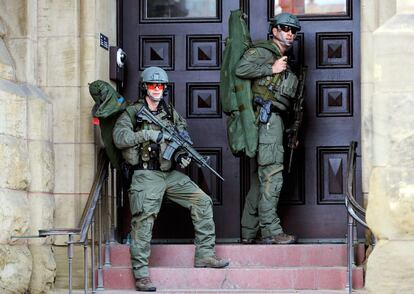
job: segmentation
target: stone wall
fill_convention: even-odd
[[[414,66],[414,2],[410,0],[396,0],[396,14],[376,28],[371,37],[371,44],[372,64],[367,70],[372,70],[372,93],[370,101],[366,104],[370,107],[369,139],[364,150],[370,157],[370,169],[365,168],[369,192],[367,212],[367,220],[378,241],[377,245],[368,259],[366,281],[366,287],[370,293],[414,293],[414,254],[412,248],[414,248],[414,156],[412,151],[414,147],[414,77],[412,73]],[[384,1],[375,1],[375,7],[385,6]]]
[[[43,293],[52,287],[55,276],[55,265],[50,238],[40,239],[16,239],[15,236],[36,235],[39,228],[49,228],[53,226],[54,210],[54,200],[52,192],[54,185],[54,165],[52,135],[52,108],[49,99],[39,88],[27,82],[27,59],[28,49],[33,42],[27,34],[26,25],[26,20],[16,19],[27,11],[25,1],[8,2],[0,1],[0,170],[2,171],[0,179],[0,244],[0,293],[25,293],[28,288],[33,293]]]
[[[66,258],[55,259],[52,246],[65,244],[66,237],[38,239],[16,239],[11,236],[36,235],[38,229],[57,227],[76,227],[79,221],[93,180],[95,170],[95,154],[94,131],[91,121],[92,100],[88,92],[88,83],[96,79],[108,79],[108,51],[99,47],[99,31],[108,36],[112,46],[116,44],[116,1],[74,0],[0,0],[0,168],[2,172],[0,178],[0,261],[0,293],[23,293],[30,288],[30,293],[46,293],[60,274],[55,272],[56,262],[67,263]]]

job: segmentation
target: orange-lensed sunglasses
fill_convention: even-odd
[[[147,83],[146,85],[148,90],[155,90],[157,88],[160,90],[164,90],[164,89],[166,85],[162,83]]]

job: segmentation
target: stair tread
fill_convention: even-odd
[[[346,248],[346,244],[302,244],[280,245],[252,245],[230,244],[222,244],[216,246],[216,252],[217,256],[230,260],[233,265],[247,266],[254,265],[279,266],[346,266],[347,259]],[[156,244],[152,246],[150,261],[150,266],[192,266],[194,263],[194,258],[195,246],[187,244]],[[129,245],[121,244],[112,244],[110,250],[112,265],[121,266],[131,266],[129,249]],[[362,245],[357,251],[357,264],[361,264],[364,259],[364,249]]]
[[[261,293],[288,294],[343,294],[348,293],[348,290],[298,290],[294,289],[282,290],[251,289],[161,289],[157,288],[157,293],[169,293],[173,294],[180,293],[195,293],[199,294],[220,293],[232,294],[233,293],[244,293],[257,294]],[[98,293],[109,294],[127,294],[138,293],[134,290],[103,290]],[[67,293],[68,289],[55,289],[50,292],[52,294],[62,294]],[[362,289],[358,290],[353,290],[352,293],[355,294],[367,294],[366,290]],[[73,290],[73,294],[79,294],[84,293],[84,290]]]
[[[189,293],[195,289],[200,293],[241,293],[312,293],[301,290],[318,290],[314,293],[324,293],[323,291],[331,291],[326,293],[347,293],[334,291],[340,291],[346,287],[347,275],[347,265],[346,244],[316,244],[260,245],[222,244],[216,246],[216,255],[230,261],[230,266],[224,269],[204,268],[194,268],[194,262],[195,246],[187,244],[156,244],[152,246],[149,268],[151,277],[158,289],[164,293]],[[111,267],[104,267],[103,272],[106,289],[120,289],[124,290],[133,289],[135,284],[130,259],[129,245],[119,244],[113,244],[110,251]],[[354,286],[359,289],[363,287],[363,267],[354,267]],[[289,292],[289,289],[300,289],[293,292]]]
[[[193,266],[154,266],[150,264],[149,267],[155,269],[181,269],[202,270],[215,270],[238,269],[299,269],[297,268],[304,269],[346,269],[348,266],[299,266],[277,266],[255,265],[233,265],[230,263],[228,267],[222,269],[208,268],[197,268]],[[132,270],[132,266],[113,266],[109,267],[105,267],[102,269],[106,270],[115,269],[119,269]],[[354,269],[358,268],[362,269],[364,266],[355,266]]]
[[[232,294],[233,293],[245,293],[256,294],[263,293],[286,294],[343,294],[348,293],[348,290],[298,290],[294,289],[288,290],[277,290],[255,289],[161,289],[157,288],[157,293],[169,293],[173,294],[180,293],[195,293],[199,294],[220,293]],[[137,293],[137,290],[103,290],[98,293],[109,294],[128,294]],[[65,294],[69,291],[66,289],[55,289],[48,293],[55,294]],[[352,293],[355,294],[367,294],[368,292],[363,289],[358,290],[353,290]],[[72,294],[83,294],[85,290],[73,290]]]

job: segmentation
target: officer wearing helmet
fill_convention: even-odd
[[[259,136],[257,156],[257,172],[251,180],[251,187],[247,195],[241,221],[242,229],[242,243],[247,244],[257,243],[266,244],[287,244],[296,242],[296,237],[285,233],[282,228],[276,211],[283,180],[282,174],[284,154],[283,143],[284,123],[282,118],[283,114],[289,111],[294,101],[298,81],[297,77],[288,64],[288,58],[286,54],[293,44],[296,34],[301,28],[299,21],[296,16],[289,13],[280,13],[269,25],[269,31],[272,36],[271,40],[258,43],[246,51],[236,66],[235,74],[240,78],[252,80],[252,91],[255,102],[259,99],[262,103],[270,101],[271,114],[266,123],[259,123]],[[259,111],[261,105],[255,105]]]
[[[168,82],[167,72],[158,67],[148,67],[141,73],[141,83],[142,97],[133,105],[128,107],[116,122],[113,131],[113,137],[116,147],[120,149],[125,160],[132,168],[133,172],[129,194],[129,198],[132,216],[131,225],[131,232],[132,242],[130,248],[132,266],[138,291],[157,291],[149,276],[148,264],[153,225],[161,206],[162,200],[164,195],[174,202],[190,210],[195,233],[195,267],[224,268],[230,263],[215,256],[215,227],[213,219],[212,200],[186,175],[173,168],[177,165],[185,169],[190,163],[191,159],[179,149],[173,157],[173,161],[164,159],[161,154],[166,147],[169,137],[161,131],[158,126],[146,121],[133,121],[139,109],[146,107],[155,115],[169,124],[173,124],[180,132],[186,132],[187,126],[185,121],[175,110],[172,106],[167,104],[164,99]]]

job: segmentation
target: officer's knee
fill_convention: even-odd
[[[146,242],[150,242],[152,237],[152,231],[155,218],[153,215],[149,215],[148,217],[139,221],[135,220],[132,222],[133,238],[132,242],[137,242],[141,241]]]
[[[196,216],[197,218],[202,219],[208,218],[212,218],[213,215],[212,206],[213,205],[212,200],[208,195],[204,194],[197,200],[197,201],[194,206],[193,205],[192,211]]]

